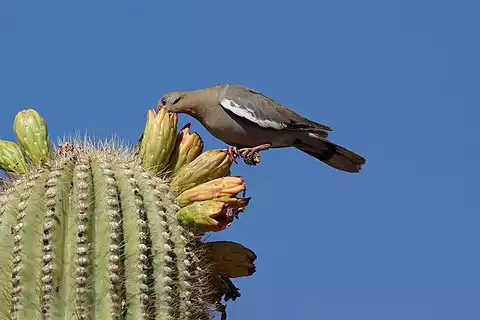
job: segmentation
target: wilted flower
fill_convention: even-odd
[[[229,241],[216,241],[207,243],[202,246],[205,256],[211,264],[215,274],[231,278],[250,276],[256,271],[254,263],[257,257],[253,251],[244,247],[241,244]]]

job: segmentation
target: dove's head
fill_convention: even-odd
[[[186,91],[173,91],[166,94],[159,99],[157,106],[159,108],[163,108],[172,113],[182,113],[193,117],[201,122],[206,119],[218,104],[218,91],[216,87],[215,87]]]
[[[170,112],[177,113],[190,113],[192,106],[188,103],[189,99],[186,99],[186,92],[178,91],[173,91],[162,96],[157,105],[158,108],[164,108]]]

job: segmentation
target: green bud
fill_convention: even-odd
[[[38,165],[50,158],[50,150],[48,132],[47,126],[45,121],[37,111],[33,109],[29,109],[27,110],[23,110],[18,113],[15,118],[13,128],[19,144],[24,150],[27,156],[33,164]]]
[[[0,140],[0,169],[10,172],[19,173],[25,173],[27,170],[27,165],[25,159],[19,146],[15,143],[10,141]]]
[[[176,143],[174,148],[170,159],[172,172],[174,175],[178,172],[181,167],[191,162],[201,154],[203,149],[203,142],[198,134],[190,132],[190,124],[186,124],[182,129],[177,136]]]
[[[161,172],[169,163],[170,156],[175,145],[177,127],[178,117],[176,114],[170,113],[165,109],[160,109],[157,114],[155,110],[152,109],[148,111],[147,120],[140,148],[140,152],[142,160],[142,164],[145,168],[154,172]]]

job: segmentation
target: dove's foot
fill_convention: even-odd
[[[225,151],[230,158],[233,162],[237,163],[236,160],[240,155],[237,147],[233,146],[229,146],[227,149],[223,149],[221,150]]]
[[[270,144],[264,144],[250,148],[243,148],[238,150],[239,153],[244,160],[245,163],[249,165],[255,165],[260,162],[260,157],[259,152],[265,150],[269,149],[271,146]]]

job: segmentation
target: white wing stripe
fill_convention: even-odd
[[[273,128],[279,130],[285,128],[285,124],[266,119],[259,119],[251,109],[241,107],[236,103],[232,100],[227,99],[223,99],[220,103],[222,107],[227,109],[234,113],[238,116],[243,117],[263,127],[268,128]]]

